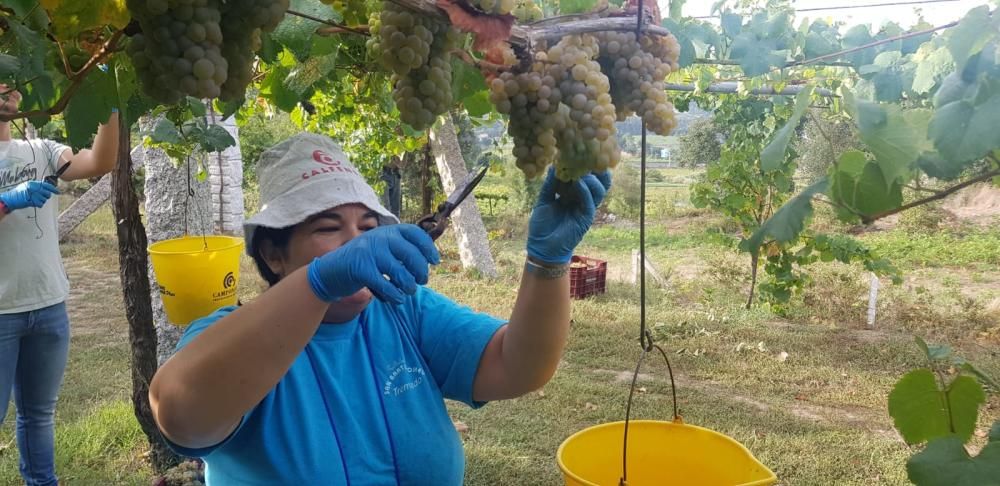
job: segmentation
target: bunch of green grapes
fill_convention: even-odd
[[[126,50],[136,68],[144,92],[153,99],[168,104],[176,103],[185,96],[233,99],[242,97],[250,80],[254,46],[259,47],[260,30],[271,31],[278,25],[288,7],[288,0],[128,0],[127,5],[132,16],[139,22],[142,32],[133,36]]]
[[[329,5],[340,14],[345,24],[350,25],[354,25],[362,23],[368,19],[369,14],[367,5],[365,0],[319,0],[323,3]]]
[[[531,71],[523,73],[506,72],[490,82],[491,100],[500,112],[509,115],[508,132],[514,140],[514,155],[518,166],[529,179],[541,174],[549,163],[556,162],[556,176],[563,180],[575,180],[591,171],[600,171],[616,166],[620,158],[620,151],[615,138],[615,107],[611,104],[610,85],[596,60],[599,50],[596,40],[591,34],[565,36],[560,42],[545,52],[536,53]]]
[[[505,15],[509,14],[514,10],[516,0],[469,0],[469,4],[481,11],[488,14],[499,15]]]
[[[203,468],[202,464],[196,461],[186,461],[168,470],[162,478],[162,482],[163,486],[204,486],[205,480]]]
[[[643,35],[638,38],[631,32],[603,32],[596,34],[600,47],[599,62],[611,81],[611,95],[615,106],[618,120],[623,120],[633,114],[639,115],[652,132],[666,136],[676,125],[673,105],[668,101],[665,90],[664,78],[678,68],[679,45],[673,36],[661,36]]]
[[[513,14],[519,21],[528,23],[541,20],[544,16],[542,9],[532,0],[519,0],[512,12]]]
[[[414,12],[387,1],[376,19],[374,14],[369,24],[371,38],[367,43],[368,55],[381,62],[383,66],[392,72],[393,96],[402,121],[418,131],[429,128],[438,116],[450,109],[454,101],[451,93],[452,71],[449,52],[458,44],[458,32],[448,24]]]

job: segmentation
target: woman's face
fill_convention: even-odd
[[[335,250],[362,233],[378,226],[377,213],[360,204],[348,204],[324,211],[312,216],[295,227],[285,252],[276,252],[268,263],[278,276],[283,277],[310,263],[313,259]],[[324,320],[326,322],[346,322],[360,313],[372,298],[372,294],[366,287],[353,295],[331,304]]]

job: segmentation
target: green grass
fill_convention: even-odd
[[[907,266],[934,260],[938,265],[916,270],[905,286],[886,288],[877,331],[863,330],[863,309],[852,307],[865,299],[864,272],[831,264],[817,264],[816,279],[793,306],[792,320],[779,318],[761,306],[743,311],[748,261],[733,249],[733,240],[712,217],[699,214],[659,219],[647,226],[648,257],[670,280],[666,288],[648,285],[646,319],[658,343],[668,352],[677,378],[681,412],[686,422],[725,433],[743,443],[787,485],[907,485],[904,463],[912,452],[896,435],[886,407],[888,391],[903,373],[924,363],[909,332],[934,336],[989,371],[1000,371],[1000,361],[988,351],[1000,344],[1000,334],[983,336],[991,321],[967,311],[992,296],[996,258],[995,232],[917,237],[897,231],[864,236],[867,241],[888,256],[898,252]],[[594,227],[577,252],[609,261],[608,293],[573,303],[573,322],[566,352],[555,378],[539,392],[473,410],[449,403],[454,418],[466,424],[467,485],[556,485],[562,480],[554,455],[560,443],[571,434],[589,426],[623,419],[629,380],[640,351],[637,341],[640,314],[638,289],[620,280],[630,272],[631,249],[638,247],[638,228],[626,223]],[[57,413],[58,468],[65,485],[145,485],[153,475],[144,461],[145,439],[131,413],[126,322],[121,308],[113,218],[105,208],[83,224],[63,247],[72,282],[71,310],[74,333],[66,377]],[[493,281],[462,272],[451,231],[438,242],[445,260],[432,274],[430,286],[473,308],[503,317],[510,313],[523,257],[523,235],[490,242],[502,277]],[[672,408],[665,365],[657,354],[644,363],[632,417],[669,420]],[[10,419],[0,430],[0,485],[18,485],[17,458]],[[261,288],[251,261],[243,259],[240,297],[251,300]],[[1000,414],[1000,401],[992,397],[977,426],[985,431]],[[525,225],[524,217],[497,217],[487,220],[496,224]],[[965,297],[972,281],[986,290]],[[917,291],[916,287],[933,285],[935,290]]]
[[[913,232],[898,230],[868,234],[862,239],[874,250],[899,264],[917,267],[934,266],[985,266],[984,268],[993,268],[1000,263],[1000,230],[994,229],[971,229],[960,233],[956,232],[941,231],[933,233]]]

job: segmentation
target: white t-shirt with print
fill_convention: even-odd
[[[42,208],[26,208],[13,211],[0,220],[0,315],[30,311],[58,304],[68,297],[69,284],[62,262],[58,241],[58,200],[53,196]],[[40,181],[56,172],[61,156],[68,147],[50,140],[13,140],[0,143],[0,192],[7,192],[26,180]]]

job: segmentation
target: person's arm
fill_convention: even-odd
[[[209,327],[167,361],[156,373],[150,385],[150,404],[159,428],[168,439],[180,446],[195,449],[215,445],[225,439],[238,425],[243,416],[264,398],[281,379],[315,333],[329,304],[316,297],[310,288],[305,268],[301,268],[283,279],[252,302],[242,306]]]
[[[154,417],[165,436],[179,446],[195,449],[216,445],[231,434],[245,414],[258,404],[283,377],[315,333],[330,303],[352,295],[364,288],[388,302],[401,303],[405,294],[413,294],[428,278],[428,262],[439,263],[439,256],[429,236],[416,226],[399,224],[370,230],[286,276],[254,301],[239,308],[209,327],[180,350],[157,371],[150,386],[149,398]]]
[[[591,225],[595,213],[610,186],[610,174],[587,175],[571,187],[579,197],[555,198],[556,182],[550,171],[529,222],[528,257],[517,298],[509,323],[494,335],[483,353],[473,386],[473,396],[476,401],[485,401],[514,398],[544,386],[555,373],[568,335],[570,319],[568,264],[575,248]]]
[[[102,176],[108,173],[114,168],[117,158],[119,131],[119,116],[118,112],[113,112],[107,123],[99,126],[91,149],[83,149],[74,154],[72,149],[67,148],[60,157],[58,167],[70,161],[71,166],[61,175],[62,180],[69,181]]]

